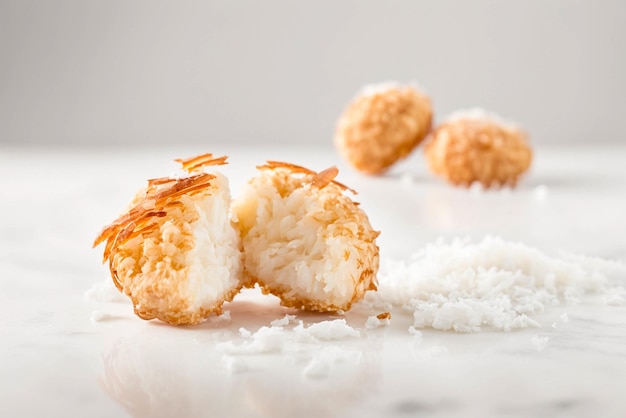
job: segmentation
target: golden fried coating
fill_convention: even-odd
[[[369,174],[381,174],[397,161],[407,156],[427,135],[431,127],[433,112],[430,99],[415,87],[392,84],[383,84],[368,88],[348,105],[338,122],[335,138],[335,143],[341,155],[356,169]]]
[[[475,110],[465,113],[461,113],[436,127],[425,147],[425,157],[430,168],[433,172],[455,185],[468,186],[477,181],[486,187],[514,186],[522,174],[529,168],[532,158],[532,152],[527,140],[527,134],[517,127],[502,121],[494,115]]]
[[[352,304],[362,299],[366,291],[376,289],[376,274],[378,270],[379,254],[375,240],[379,233],[372,228],[364,211],[344,193],[348,188],[334,180],[338,169],[332,167],[319,173],[293,164],[277,162],[270,162],[259,167],[260,175],[251,179],[241,195],[233,204],[233,211],[238,217],[244,252],[244,265],[251,284],[258,283],[266,293],[271,293],[279,297],[282,305],[316,311],[348,310]]]

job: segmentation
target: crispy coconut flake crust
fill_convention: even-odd
[[[248,278],[248,286],[258,283],[264,292],[279,296],[282,305],[315,311],[346,311],[355,303],[362,299],[367,290],[376,290],[376,275],[378,270],[379,256],[375,240],[379,233],[373,230],[365,213],[343,191],[357,192],[334,180],[339,171],[334,167],[318,172],[290,163],[270,161],[265,165],[259,166],[260,176],[252,179],[243,194],[233,203],[233,210],[238,216],[244,251],[244,268]]]
[[[211,187],[211,181],[215,176],[204,173],[181,179],[166,178],[148,179],[148,188],[140,199],[139,203],[102,230],[93,243],[94,248],[106,240],[103,262],[110,259],[112,249],[125,243],[129,240],[139,235],[143,235],[155,231],[163,221],[158,219],[166,217],[168,210],[183,205],[179,198],[184,195],[193,195],[201,192],[205,192]]]
[[[427,135],[431,127],[433,111],[430,99],[415,87],[392,84],[386,84],[378,88],[370,88],[351,102],[338,121],[335,138],[335,143],[341,155],[356,169],[369,174],[381,174],[397,161],[407,156]]]
[[[532,152],[527,140],[526,133],[514,125],[506,123],[485,113],[483,115],[473,112],[465,116],[459,114],[438,126],[434,131],[425,148],[425,157],[431,170],[454,185],[469,186],[474,182],[479,182],[486,187],[515,186],[520,176],[529,168],[532,158]]]
[[[335,165],[318,173],[305,167],[289,163],[276,161],[268,161],[266,165],[257,166],[257,169],[262,170],[271,170],[284,169],[294,174],[298,173],[312,176],[310,179],[311,184],[321,189],[331,183],[343,190],[347,190],[356,195],[358,193],[354,190],[339,182],[334,180],[339,171]],[[307,180],[304,177],[303,182]]]
[[[223,302],[232,300],[240,289],[240,285],[225,290],[221,297],[209,306],[194,306],[183,290],[189,280],[185,256],[196,244],[192,226],[201,216],[198,207],[200,201],[219,192],[215,174],[197,173],[206,166],[226,164],[226,157],[212,158],[211,153],[179,161],[185,171],[194,174],[181,178],[162,177],[148,180],[148,186],[135,196],[132,207],[128,211],[102,230],[93,243],[94,247],[105,242],[103,262],[108,262],[111,276],[116,287],[131,297],[136,315],[147,320],[157,318],[165,322],[176,325],[200,323],[212,313],[220,314]]]

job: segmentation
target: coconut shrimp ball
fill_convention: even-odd
[[[430,130],[433,112],[430,99],[416,87],[391,83],[384,83],[367,87],[347,107],[338,122],[335,138],[335,144],[343,158],[357,170],[370,174],[381,174],[397,161],[407,156],[416,146],[422,142]]]
[[[237,217],[242,239],[245,270],[249,286],[257,282],[266,293],[272,293],[280,298],[284,306],[299,308],[315,311],[329,311],[348,310],[352,304],[362,299],[366,291],[376,289],[376,278],[379,262],[379,252],[375,241],[379,233],[372,228],[365,212],[345,194],[347,187],[334,181],[338,169],[334,167],[318,173],[293,164],[269,161],[267,165],[258,167],[260,173],[247,184],[239,198],[233,202],[233,211]]]
[[[173,325],[194,324],[202,322],[212,313],[219,314],[225,301],[230,301],[240,291],[243,266],[239,234],[231,222],[229,209],[231,200],[227,179],[219,172],[203,173],[203,166],[225,163],[225,157],[214,159],[210,153],[186,160],[178,160],[189,173],[181,177],[170,177],[148,180],[148,186],[137,194],[130,209],[110,225],[106,227],[96,239],[94,246],[105,242],[104,261],[108,261],[112,278],[116,286],[132,300],[135,313],[140,317],[147,320],[155,318]]]
[[[529,169],[532,158],[532,152],[525,132],[513,124],[504,121],[495,114],[488,113],[480,109],[455,113],[446,121],[436,127],[425,148],[425,155],[428,165],[433,172],[455,185],[469,186],[474,182],[480,182],[484,187],[514,186],[522,174]]]

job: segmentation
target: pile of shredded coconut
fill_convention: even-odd
[[[534,318],[548,307],[566,303],[578,303],[582,295],[589,293],[603,294],[605,303],[616,305],[623,304],[626,291],[622,286],[611,287],[607,271],[618,271],[623,275],[626,271],[626,267],[621,263],[570,255],[552,257],[536,249],[520,243],[509,242],[493,237],[487,237],[478,243],[471,243],[465,239],[457,239],[448,244],[442,241],[428,245],[406,262],[385,261],[380,275],[378,292],[369,292],[363,304],[369,307],[389,310],[397,306],[412,313],[414,318],[413,329],[429,327],[442,330],[454,330],[460,332],[475,332],[484,327],[497,330],[507,331],[518,328],[541,326]]]

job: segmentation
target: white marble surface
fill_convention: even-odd
[[[304,416],[579,417],[587,416],[626,417],[626,306],[606,306],[598,297],[585,299],[580,305],[558,305],[539,318],[544,327],[506,333],[485,331],[468,335],[424,329],[420,340],[407,332],[411,317],[394,311],[391,326],[372,330],[364,329],[367,312],[358,309],[345,315],[347,322],[361,331],[361,336],[320,343],[287,342],[276,352],[254,355],[236,354],[224,349],[223,342],[243,342],[238,330],[241,326],[253,332],[290,312],[308,324],[336,316],[302,313],[280,307],[274,299],[249,290],[227,306],[231,320],[213,320],[195,328],[176,328],[135,318],[129,302],[103,303],[85,301],[84,292],[107,278],[107,269],[100,264],[101,249],[89,249],[98,229],[115,217],[145,178],[166,175],[175,167],[169,160],[203,151],[226,152],[232,163],[222,171],[230,177],[234,194],[264,159],[283,159],[320,169],[337,163],[341,170],[339,179],[360,191],[358,197],[375,227],[383,231],[379,241],[382,257],[404,258],[438,237],[468,236],[476,240],[488,233],[532,245],[548,252],[563,250],[626,261],[626,147],[539,148],[533,169],[515,191],[483,192],[453,188],[427,174],[419,152],[383,178],[367,178],[347,169],[329,146],[309,149],[233,148],[222,146],[217,149],[172,149],[83,151],[0,149],[0,399],[0,417],[132,416],[137,417],[203,416],[282,417]]]

